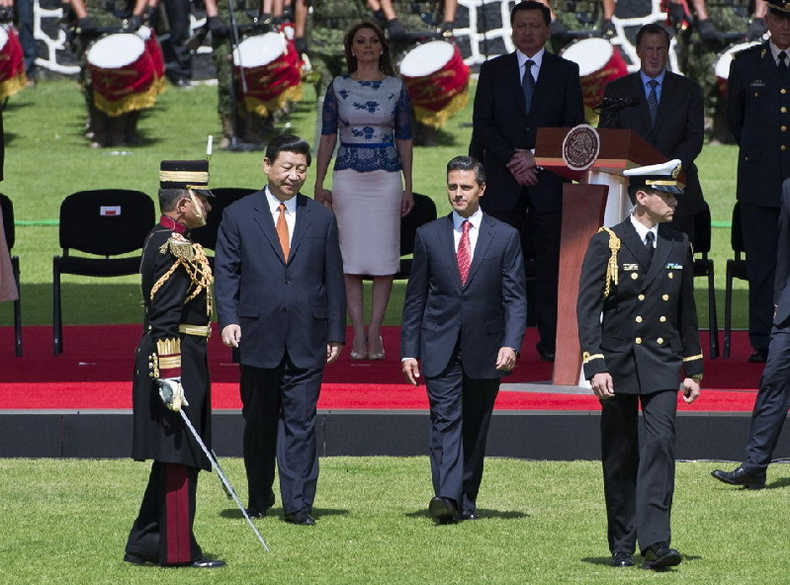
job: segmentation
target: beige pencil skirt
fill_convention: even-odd
[[[377,171],[359,172],[352,170],[334,171],[332,190],[332,205],[337,221],[345,274],[378,276],[395,274],[399,270],[400,230],[400,218],[403,189],[400,172]]]

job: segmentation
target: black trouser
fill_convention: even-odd
[[[172,82],[182,79],[191,81],[192,75],[192,60],[191,51],[185,46],[190,36],[190,12],[191,8],[189,0],[163,0],[169,28],[169,38],[161,42],[167,77]],[[151,20],[151,25],[155,30],[158,25],[159,15],[157,11]]]
[[[449,498],[455,501],[462,512],[473,513],[476,508],[476,501],[483,473],[486,441],[494,403],[499,389],[500,379],[474,379],[464,375],[460,349],[456,347],[448,367],[438,376],[425,379],[430,404],[431,430],[430,459],[434,492],[436,496]]]
[[[137,557],[162,565],[172,565],[187,564],[202,558],[202,552],[194,537],[193,528],[195,511],[197,480],[199,469],[179,464],[154,461],[152,467],[138,516],[133,525],[127,541],[126,552]]]
[[[677,390],[668,390],[645,395],[619,394],[602,401],[601,425],[602,459],[610,552],[634,553],[637,539],[642,551],[656,542],[670,543],[670,517],[674,486],[674,472],[675,418],[677,406]],[[640,450],[638,430],[638,414],[640,401],[644,423],[644,442]]]
[[[315,495],[319,470],[315,427],[316,409],[324,369],[298,369],[286,354],[278,368],[265,369],[242,365],[240,386],[245,424],[243,444],[244,458],[248,481],[249,507],[263,511],[268,508],[273,492],[275,460],[279,471],[283,512],[287,515],[303,510],[311,512]]]

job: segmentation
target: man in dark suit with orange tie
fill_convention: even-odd
[[[407,381],[417,386],[421,373],[426,379],[432,423],[430,458],[435,496],[430,500],[429,513],[440,524],[477,519],[476,501],[482,476],[487,433],[501,378],[513,369],[526,327],[526,302],[524,268],[518,232],[510,226],[483,213],[478,202],[487,189],[483,166],[471,156],[453,158],[447,165],[448,197],[453,208],[453,213],[421,227],[417,232],[413,260],[404,304],[401,338],[402,369]]]
[[[218,234],[215,277],[216,294],[223,344],[238,348],[241,371],[241,395],[245,422],[243,451],[248,483],[250,517],[263,517],[274,502],[274,467],[277,460],[285,521],[300,525],[313,525],[312,508],[317,485],[318,469],[315,417],[324,364],[336,361],[345,338],[345,292],[336,221],[331,211],[299,193],[311,160],[309,144],[295,135],[279,135],[268,144],[263,166],[269,182],[263,189],[236,202],[225,210]]]
[[[481,204],[486,213],[513,226],[521,233],[523,251],[531,249],[536,262],[535,314],[540,338],[537,349],[543,359],[554,359],[557,315],[557,296],[562,206],[563,177],[536,167],[533,155],[538,127],[572,127],[585,121],[578,65],[546,51],[544,47],[550,36],[551,13],[545,5],[534,1],[524,1],[515,5],[511,12],[512,39],[517,51],[482,63],[475,100],[473,118],[474,128],[470,153],[483,162],[488,180],[488,193]]]

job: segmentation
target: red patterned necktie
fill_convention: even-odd
[[[284,203],[280,203],[279,208],[279,214],[276,226],[276,230],[283,252],[286,262],[288,259],[290,248],[289,236],[287,224],[285,217],[285,213],[286,209]]]
[[[457,251],[457,259],[462,285],[465,285],[467,280],[471,263],[471,246],[469,232],[471,225],[470,220],[465,220],[462,225],[462,232]]]

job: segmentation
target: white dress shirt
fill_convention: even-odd
[[[289,244],[292,242],[296,218],[297,197],[295,196],[286,201],[282,202],[273,195],[267,185],[264,190],[266,197],[275,226],[276,227],[280,212],[279,207],[280,203],[285,203],[285,218],[289,236]]]

